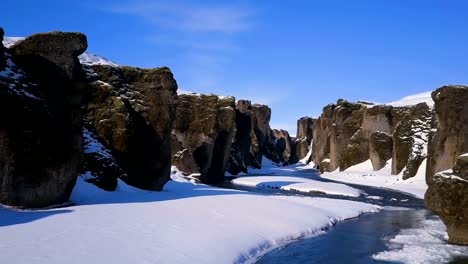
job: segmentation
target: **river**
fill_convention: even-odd
[[[325,263],[346,263],[353,264],[388,263],[403,263],[374,259],[373,255],[390,249],[388,240],[406,229],[421,228],[421,223],[426,220],[438,220],[437,216],[425,209],[423,201],[411,195],[387,189],[351,184],[346,184],[363,191],[368,195],[357,197],[330,195],[319,193],[304,193],[264,188],[249,187],[234,185],[229,180],[224,183],[216,186],[220,187],[274,195],[293,195],[342,199],[365,202],[379,205],[387,208],[377,213],[363,215],[357,218],[341,222],[320,235],[303,239],[290,243],[283,247],[275,249],[258,258],[256,264],[276,263],[280,264]],[[314,170],[299,171],[294,176],[322,181],[333,182],[318,176],[318,172]],[[468,257],[453,256],[452,260],[444,261],[445,263],[462,264],[468,264]],[[434,261],[430,263],[440,263],[434,255]],[[414,263],[420,263],[416,259]]]

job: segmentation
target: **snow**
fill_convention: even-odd
[[[285,190],[287,191],[310,192],[319,192],[334,195],[341,195],[345,196],[358,197],[361,195],[361,191],[343,184],[324,182],[297,177],[279,176],[255,176],[251,177],[244,177],[238,178],[233,180],[232,183],[238,185],[254,187],[262,187]]]
[[[118,67],[121,66],[105,58],[88,52],[85,52],[79,56],[80,63],[91,66],[94,65],[109,65],[114,67]]]
[[[367,161],[349,168],[346,170],[341,172],[337,171],[324,173],[321,177],[332,180],[347,183],[358,184],[362,185],[387,188],[406,193],[411,194],[418,198],[423,199],[427,186],[425,179],[426,160],[423,161],[415,177],[405,180],[402,179],[402,173],[399,175],[391,175],[391,160],[387,161],[387,165],[379,171],[373,171],[372,165],[369,159]]]
[[[178,95],[190,95],[199,97],[204,96],[216,96],[220,99],[222,100],[225,99],[236,99],[232,96],[227,96],[215,94],[209,93],[201,93],[193,92],[188,90],[182,89],[178,89],[177,92]]]
[[[113,157],[110,151],[98,141],[97,137],[87,129],[83,127],[83,139],[85,144],[84,145],[84,153],[95,153],[101,156],[106,158],[113,159]]]
[[[4,37],[3,41],[2,42],[4,46],[4,47],[9,48],[19,41],[26,39],[23,37]]]
[[[397,107],[415,105],[424,102],[430,107],[434,107],[434,102],[431,96],[432,91],[428,91],[430,92],[425,92],[405,97],[400,100],[392,102],[385,104]]]
[[[418,228],[407,229],[403,229],[394,237],[388,240],[389,250],[374,255],[373,258],[377,260],[410,264],[445,263],[451,260],[455,257],[468,254],[468,248],[459,246],[451,245],[447,243],[446,229],[442,221],[435,219],[423,219]]]
[[[339,221],[357,216],[362,213],[378,211],[378,206],[350,201],[320,198],[289,196],[269,196],[194,184],[182,179],[179,173],[174,172],[174,180],[166,185],[163,192],[144,191],[128,186],[121,182],[116,192],[103,191],[79,178],[71,198],[76,206],[66,208],[31,211],[16,211],[0,207],[0,255],[3,262],[22,264],[47,263],[68,263],[73,264],[94,263],[237,263],[254,259],[258,255],[297,239],[320,233],[322,229],[329,227]]]
[[[313,153],[313,140],[309,146],[308,151],[308,152],[304,158],[299,161],[301,163],[305,163],[303,164],[307,163],[310,159],[311,161],[311,157]]]
[[[31,83],[27,78],[25,73],[20,69],[17,66],[13,61],[11,56],[8,52],[4,52],[4,56],[6,60],[6,66],[0,73],[0,82],[9,88],[9,92],[12,93],[30,98],[36,100],[41,100],[30,92],[28,88],[35,86],[36,84]]]

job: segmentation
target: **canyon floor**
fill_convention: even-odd
[[[354,218],[365,213],[373,213],[391,208],[375,202],[389,198],[368,194],[354,186],[301,177],[310,174],[311,166],[301,165],[277,167],[265,160],[265,168],[234,180],[232,184],[262,189],[281,190],[291,194],[248,191],[214,187],[196,183],[188,180],[174,168],[171,181],[165,187],[163,192],[153,192],[140,190],[119,182],[118,190],[114,192],[103,191],[79,178],[71,198],[72,206],[45,210],[23,211],[1,208],[0,231],[0,260],[10,263],[94,263],[102,262],[125,263],[253,263],[266,253],[298,240],[323,234],[328,229],[343,220]],[[423,221],[421,227],[413,230],[402,230],[397,236],[388,239],[389,250],[375,255],[375,259],[396,260],[408,259],[412,253],[418,254],[423,262],[415,261],[411,263],[421,263],[447,261],[455,256],[468,254],[466,248],[446,245],[443,225],[437,218]],[[299,194],[305,193],[330,195],[330,197],[317,197]],[[404,204],[404,199],[390,198],[391,202]],[[353,198],[362,197],[364,202],[347,200],[346,197]],[[434,258],[434,249],[439,254]],[[418,251],[413,250],[416,244]]]

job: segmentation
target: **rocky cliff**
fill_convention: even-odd
[[[468,153],[468,86],[445,86],[438,89],[432,93],[432,97],[435,103],[435,111],[436,115],[433,121],[435,129],[430,133],[430,139],[427,168],[426,173],[426,180],[428,187],[425,197],[426,206],[440,216],[446,225],[449,237],[449,241],[453,243],[468,245],[468,161],[466,153]]]
[[[301,117],[297,122],[297,128],[295,144],[296,151],[296,155],[298,159],[302,159],[306,157],[309,152],[311,145],[313,137],[313,126],[316,120],[316,119],[309,117]]]
[[[262,165],[263,156],[267,158],[280,165],[278,166],[296,163],[298,161],[296,153],[296,146],[293,140],[287,131],[281,130],[271,129],[270,124],[271,114],[271,110],[267,105],[253,104],[247,100],[238,100],[236,107],[236,111],[235,130],[230,157],[227,167],[227,171],[232,174],[236,175],[242,172],[247,173],[249,167],[259,169]]]
[[[215,95],[189,94],[181,94],[179,98],[174,126],[172,133],[172,163],[180,170],[189,174],[196,173],[200,173],[201,182],[214,183],[223,181],[228,160],[230,156],[232,140],[234,132],[236,116],[235,107],[235,99],[232,97],[227,97],[221,98]]]
[[[313,125],[313,159],[316,165],[322,172],[333,171],[337,169],[341,171],[370,159],[375,170],[379,170],[385,166],[388,160],[392,159],[393,174],[398,174],[403,171],[404,178],[409,178],[414,176],[422,162],[427,156],[427,148],[428,134],[430,130],[432,113],[430,108],[424,103],[412,106],[396,107],[388,105],[372,105],[365,103],[351,103],[344,100],[338,100],[337,104],[331,104],[325,107],[321,115]]]
[[[67,202],[81,168],[83,152],[82,123],[80,109],[82,91],[85,86],[84,74],[77,57],[87,49],[87,40],[83,34],[75,33],[53,32],[33,35],[7,49],[0,45],[0,185],[0,203],[20,207],[42,207]],[[3,29],[0,35],[3,41]]]
[[[84,120],[86,129],[95,134],[111,151],[124,174],[117,170],[115,175],[99,180],[108,186],[115,186],[116,177],[120,177],[129,184],[143,189],[154,190],[161,190],[165,183],[169,180],[171,164],[171,133],[175,117],[177,101],[177,84],[169,68],[144,69],[132,67],[105,65],[86,66],[89,85],[86,91],[83,107]],[[94,157],[89,154],[87,158],[87,164],[92,164]]]

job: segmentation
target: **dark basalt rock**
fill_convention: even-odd
[[[302,159],[306,157],[309,151],[310,146],[312,142],[313,136],[313,126],[316,119],[308,117],[301,117],[297,122],[296,144],[296,155],[298,159]]]
[[[250,101],[244,100],[238,100],[236,108],[236,115],[235,132],[230,156],[227,167],[227,171],[232,174],[236,175],[241,172],[247,173],[248,167],[261,168],[262,158],[264,154],[268,151],[272,141],[271,130],[269,123],[271,118],[271,110],[267,105],[254,104],[252,105]]]
[[[272,129],[272,136],[273,140],[268,147],[265,153],[266,157],[271,160],[275,163],[283,165],[293,164],[298,162],[298,158],[297,158],[293,142],[288,132],[283,130]]]
[[[89,88],[86,92],[86,99],[83,108],[85,125],[90,131],[94,131],[99,138],[108,146],[116,160],[125,174],[120,177],[127,183],[142,189],[155,190],[161,190],[170,177],[171,159],[171,134],[177,102],[177,84],[171,72],[168,68],[143,69],[134,67],[115,67],[107,65],[97,65],[95,66],[87,67]]]
[[[0,74],[0,203],[20,207],[44,207],[67,202],[81,168],[83,153],[82,123],[80,110],[81,92],[85,85],[83,72],[77,58],[87,47],[86,37],[79,33],[52,32],[30,36],[8,50],[2,50],[3,69],[11,74]]]
[[[232,140],[234,132],[236,115],[235,110],[235,101],[233,97],[221,98],[215,95],[184,94],[179,96],[179,100],[173,132],[173,148],[178,148],[177,152],[175,152],[172,159],[174,164],[182,171],[188,173],[201,173],[200,178],[202,182],[209,183],[214,183],[223,181],[225,172],[231,149]]]

